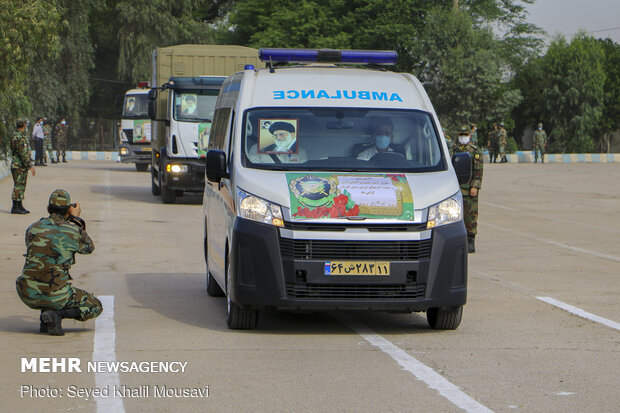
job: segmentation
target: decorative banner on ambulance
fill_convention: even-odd
[[[206,153],[208,149],[209,137],[211,127],[212,123],[199,123],[198,130],[198,145],[197,152],[198,156],[203,158],[206,157]]]
[[[414,210],[412,194],[405,174],[370,174],[286,173],[289,188],[291,204],[291,212],[293,220],[324,218],[342,218],[355,216],[369,218],[392,219],[414,221]]]
[[[151,120],[133,120],[133,143],[151,143]]]

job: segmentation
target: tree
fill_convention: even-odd
[[[508,84],[502,81],[504,61],[500,56],[498,43],[489,29],[474,29],[470,17],[462,11],[455,12],[438,8],[427,14],[425,28],[412,46],[412,54],[418,56],[418,63],[414,65],[414,71],[427,90],[443,126],[450,130],[456,130],[460,124],[467,122],[482,124],[504,119],[521,98],[519,92],[509,88]]]
[[[620,130],[620,45],[614,42],[611,39],[597,40],[603,49],[605,54],[604,68],[605,74],[604,95],[603,99],[604,103],[602,116],[598,125],[597,132],[597,145],[600,150],[609,154],[610,150],[613,133]]]
[[[605,72],[604,68],[605,54],[602,46],[592,38],[580,33],[569,43],[562,37],[555,38],[545,55],[528,63],[518,72],[515,80],[525,95],[523,103],[514,112],[521,127],[531,126],[540,121],[545,123],[549,138],[551,151],[566,152],[587,152],[593,149],[598,123],[601,118],[604,99]]]
[[[8,139],[2,139],[7,135],[14,125],[16,118],[28,116],[31,109],[30,103],[26,96],[27,80],[30,69],[36,56],[54,53],[58,44],[57,28],[58,14],[52,1],[34,1],[24,2],[20,0],[0,0],[1,11],[0,16],[0,136],[5,147],[8,143]]]

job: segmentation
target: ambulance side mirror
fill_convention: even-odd
[[[219,182],[223,178],[229,178],[229,174],[227,173],[226,162],[226,153],[220,150],[216,150],[212,149],[207,152],[206,159],[206,174],[208,181],[213,182]]]
[[[471,180],[472,174],[472,163],[470,154],[467,151],[462,153],[455,153],[452,157],[452,161],[459,184],[467,184]]]

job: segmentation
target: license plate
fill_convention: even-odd
[[[146,146],[144,147],[140,147],[140,149],[138,150],[145,151],[152,151],[152,147],[150,146]]]
[[[361,275],[390,276],[390,262],[376,261],[330,261],[324,263],[324,275],[337,276]]]

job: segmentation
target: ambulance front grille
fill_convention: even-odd
[[[349,300],[361,300],[368,299],[379,300],[383,299],[387,300],[398,299],[423,299],[425,296],[425,284],[418,283],[414,283],[390,285],[368,285],[346,284],[310,284],[286,283],[287,297],[297,299],[307,299],[338,300],[342,299]]]
[[[415,261],[425,258],[429,258],[431,254],[432,239],[400,241],[357,241],[335,240],[305,240],[281,238],[280,243],[282,258],[290,258],[298,260],[370,260],[393,261]]]

